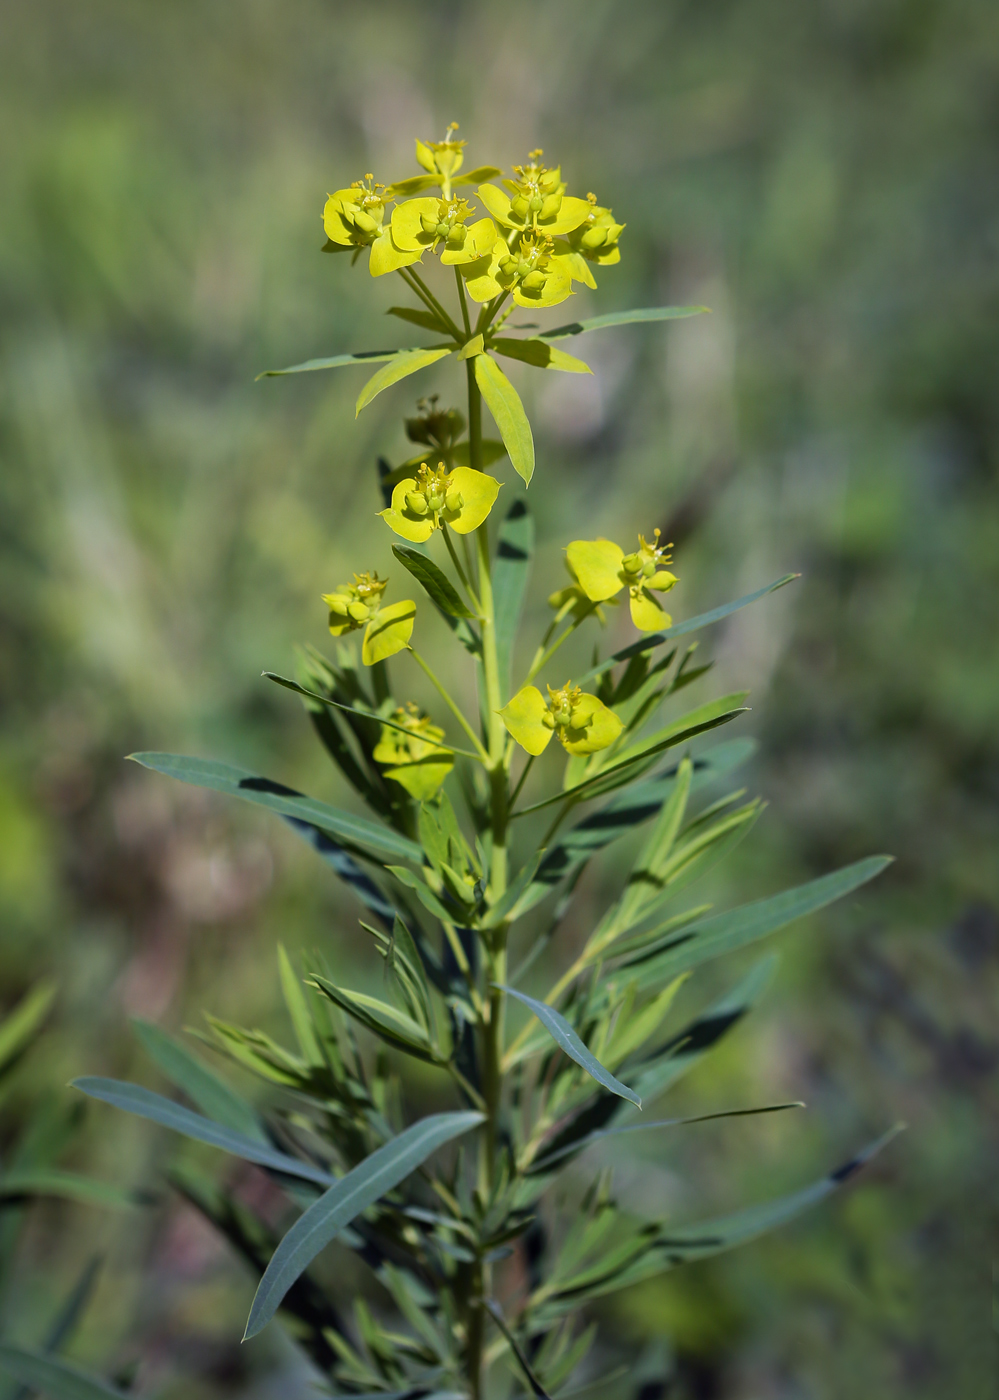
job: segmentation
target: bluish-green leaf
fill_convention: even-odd
[[[533,556],[535,533],[534,521],[525,501],[521,499],[513,502],[501,527],[493,569],[493,583],[495,614],[495,627],[498,667],[504,699],[508,694],[513,646],[519,624]]]
[[[697,920],[687,927],[671,934],[665,949],[647,951],[626,964],[638,968],[640,986],[646,988],[718,956],[740,949],[845,896],[881,873],[893,860],[887,856],[874,856],[774,896],[744,905],[739,908]]]
[[[243,799],[265,807],[281,816],[297,818],[329,831],[350,842],[381,853],[409,860],[422,861],[422,853],[418,845],[391,829],[352,815],[276,782],[224,763],[186,756],[149,752],[131,754],[131,759],[148,768],[187,783]]]
[[[125,1393],[63,1361],[50,1356],[40,1355],[7,1345],[0,1344],[0,1370],[34,1391],[39,1391],[51,1400],[129,1400]]]
[[[389,361],[408,352],[399,350],[351,352],[323,358],[316,358],[281,369],[264,371],[257,375],[256,379],[335,368],[381,361]]]
[[[332,1180],[330,1174],[308,1162],[299,1160],[198,1114],[160,1095],[135,1084],[104,1078],[87,1076],[73,1081],[71,1085],[91,1097],[174,1130],[189,1138],[209,1144],[255,1164],[325,1186]]]
[[[591,1053],[566,1019],[552,1007],[510,987],[498,984],[509,995],[526,1005],[561,1049],[607,1090],[641,1108],[641,1099],[634,1091],[617,1079]]]
[[[134,1032],[151,1058],[172,1083],[190,1098],[208,1118],[251,1139],[266,1143],[267,1137],[259,1118],[251,1106],[213,1073],[185,1046],[152,1023],[137,1018],[132,1021]]]
[[[540,337],[547,340],[569,337],[595,330],[626,324],[657,322],[684,318],[699,314],[708,313],[710,309],[704,306],[644,308],[606,314],[567,324],[546,332],[539,332]]]
[[[259,1333],[275,1314],[287,1292],[321,1250],[353,1219],[398,1185],[440,1147],[484,1122],[483,1115],[475,1111],[434,1115],[419,1121],[370,1155],[343,1178],[334,1183],[326,1193],[305,1211],[276,1248],[254,1297],[245,1333],[247,1339]]]
[[[368,381],[358,397],[355,408],[355,417],[381,392],[397,382],[453,353],[454,346],[445,346],[401,351]]]
[[[440,612],[455,618],[471,618],[476,616],[462,601],[451,583],[434,561],[420,551],[408,546],[393,545],[393,554],[422,586]]]
[[[678,623],[661,632],[648,635],[611,656],[605,661],[593,667],[576,681],[580,686],[590,682],[621,662],[641,653],[653,650],[667,641],[710,625],[749,605],[800,577],[800,574],[788,574],[768,585],[736,600]]]
[[[476,382],[495,420],[510,459],[516,470],[528,486],[533,475],[535,464],[535,451],[531,427],[519,395],[498,365],[487,353],[476,357],[474,361]]]

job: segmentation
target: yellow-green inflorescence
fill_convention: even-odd
[[[365,634],[362,646],[362,663],[370,666],[395,654],[408,646],[415,620],[416,606],[412,600],[404,600],[385,607],[381,602],[388,580],[379,579],[378,573],[355,574],[353,584],[340,584],[334,592],[322,596],[329,610],[329,630],[336,637],[364,628]]]
[[[454,753],[440,742],[444,739],[444,730],[437,726],[412,703],[408,702],[406,706],[398,708],[392,714],[393,725],[383,725],[379,742],[372,752],[374,760],[384,767],[384,776],[400,783],[411,796],[418,800],[428,800],[439,790],[454,765]]]
[[[588,609],[599,612],[597,605],[613,600],[622,589],[628,589],[631,618],[637,629],[649,632],[670,626],[672,619],[653,594],[670,591],[677,582],[676,576],[664,566],[671,562],[670,545],[659,545],[661,531],[656,527],[651,543],[640,534],[637,549],[627,554],[618,544],[603,538],[591,541],[574,541],[566,548],[566,564],[574,583],[551,595],[549,602],[553,608],[562,609],[571,603],[576,614]]]
[[[392,490],[391,506],[378,513],[396,534],[417,543],[425,542],[434,531],[447,525],[460,534],[469,534],[480,526],[491,510],[501,486],[495,478],[467,467],[457,467],[449,472],[444,462],[439,462],[435,468],[422,464],[414,477],[403,478]]]
[[[569,753],[575,755],[592,754],[606,748],[618,738],[623,726],[617,715],[596,696],[583,691],[569,681],[554,691],[549,685],[547,702],[536,686],[524,686],[499,713],[507,730],[519,745],[533,756],[541,755],[555,733]]]

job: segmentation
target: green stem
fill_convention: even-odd
[[[408,646],[410,653],[431,681],[475,746],[477,757],[488,767],[490,762],[490,757],[461,710],[442,684],[428,664],[413,647]]]
[[[474,357],[466,361],[466,369],[468,400],[469,442],[469,465],[473,470],[482,471],[482,428],[481,395],[475,376]]]
[[[529,683],[568,638],[592,612],[592,608],[575,620],[549,648],[536,658],[525,680],[525,684]]]
[[[460,343],[463,339],[460,330],[447,311],[430,290],[419,275],[411,267],[407,269],[415,286],[426,299],[448,327],[450,331]]]
[[[465,291],[463,281],[458,267],[455,265],[454,272],[460,305],[466,336],[470,339],[472,335]]]
[[[481,613],[481,607],[476,594],[459,560],[446,523],[442,519],[442,531],[447,549],[460,580],[469,598],[477,612]]]
[[[441,316],[441,310],[433,297],[418,286],[408,269],[401,268],[396,270],[406,284],[435,316]],[[462,344],[462,338],[455,325],[454,330],[454,338],[458,344]],[[444,312],[444,318],[446,322],[453,325],[449,317]]]
[[[516,784],[509,798],[509,806],[512,807],[518,797],[533,764],[535,756],[530,755]]]

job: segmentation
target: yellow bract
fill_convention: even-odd
[[[412,600],[404,600],[382,608],[381,599],[388,580],[380,580],[377,574],[355,574],[354,584],[341,584],[333,593],[322,596],[329,609],[329,628],[334,637],[366,627],[362,648],[362,662],[369,666],[402,650],[408,645],[413,630],[416,608]]]
[[[556,255],[564,259],[574,280],[581,281],[593,289],[598,285],[587,263],[610,265],[620,261],[619,237],[626,225],[615,223],[611,209],[596,205],[596,195],[587,194],[588,212],[586,218],[564,238],[557,239],[555,249]]]
[[[466,467],[458,467],[449,473],[441,461],[435,469],[423,464],[415,477],[404,478],[393,488],[391,506],[379,513],[394,532],[416,543],[425,542],[434,531],[446,524],[460,534],[472,533],[486,519],[496,499],[501,484],[495,478]]]
[[[469,225],[467,221],[472,209],[464,199],[420,198],[406,201],[395,208],[392,215],[391,228],[393,242],[401,250],[422,252],[428,249],[435,252],[441,243],[441,262],[446,265],[463,265],[479,259],[490,252],[496,239],[496,227],[491,219],[485,218]]]
[[[668,592],[677,582],[675,575],[659,565],[670,563],[669,546],[659,546],[660,531],[657,527],[651,544],[640,534],[638,549],[628,555],[616,543],[602,538],[592,541],[574,541],[566,549],[566,561],[569,571],[582,593],[593,603],[608,601],[624,588],[628,589],[632,622],[641,631],[653,631],[670,626],[672,621],[652,592]],[[567,600],[563,595],[554,595],[550,601],[558,607]]]
[[[555,255],[553,239],[545,235],[516,235],[508,245],[502,238],[496,238],[491,257],[467,265],[463,271],[470,297],[477,302],[484,302],[505,292],[511,293],[515,303],[526,308],[541,309],[556,305],[572,294],[570,268],[566,259]]]
[[[529,753],[536,756],[542,753],[555,732],[569,754],[586,755],[605,749],[617,739],[624,727],[617,715],[595,696],[584,692],[568,683],[555,691],[548,687],[548,702],[534,686],[524,686],[499,713],[508,732]]]
[[[383,724],[379,742],[373,751],[374,761],[387,766],[384,776],[398,782],[417,800],[427,800],[438,791],[454,765],[454,753],[439,742],[444,738],[444,731],[432,723],[428,716],[421,716],[416,706],[410,702],[405,708],[396,709],[392,716],[396,724],[404,727],[407,732]]]
[[[541,150],[530,152],[528,164],[514,167],[515,179],[503,181],[509,194],[490,184],[479,186],[478,193],[487,210],[504,226],[520,230],[545,233],[552,237],[572,231],[585,220],[590,211],[587,201],[565,195],[566,184],[561,179],[560,168],[550,169],[540,164]]]
[[[402,250],[393,243],[391,225],[384,222],[386,207],[391,197],[384,186],[375,182],[372,175],[367,174],[364,182],[355,182],[350,188],[337,191],[327,199],[323,214],[323,225],[328,238],[327,251],[359,250],[370,246],[369,270],[372,276],[379,276],[418,261],[423,251]]]

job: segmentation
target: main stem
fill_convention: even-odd
[[[494,905],[507,889],[508,770],[505,760],[505,730],[498,712],[502,704],[495,621],[488,528],[485,522],[476,533],[479,602],[481,607],[483,688],[485,708],[484,739],[488,755],[492,849],[488,881],[488,900]],[[496,1178],[497,1150],[501,1106],[504,994],[497,985],[506,982],[507,926],[503,924],[491,931],[488,944],[483,947],[485,982],[482,995],[486,1010],[481,1032],[482,1089],[486,1118],[483,1128],[478,1168],[478,1190],[485,1200],[491,1196]],[[468,1366],[472,1400],[482,1400],[484,1378],[485,1299],[491,1290],[490,1267],[480,1262],[475,1265],[468,1332]],[[474,372],[474,359],[467,362],[470,467],[481,471],[482,459],[481,397]]]

